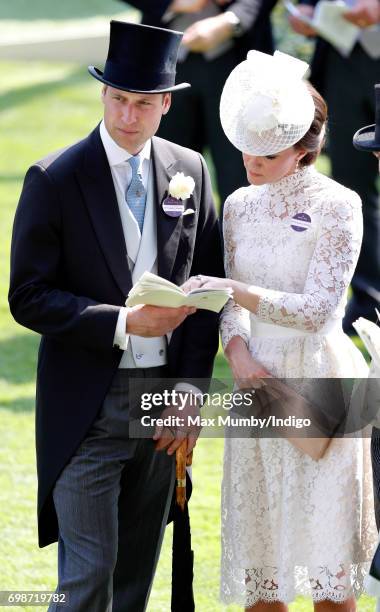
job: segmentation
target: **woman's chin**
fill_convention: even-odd
[[[265,184],[267,182],[268,182],[266,178],[262,175],[249,173],[248,175],[248,179],[250,183],[251,184],[257,186]]]

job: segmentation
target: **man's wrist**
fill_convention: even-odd
[[[174,389],[177,393],[181,393],[188,394],[192,396],[196,402],[197,407],[201,408],[202,404],[203,392],[196,386],[189,383],[184,382],[180,382],[175,384]]]

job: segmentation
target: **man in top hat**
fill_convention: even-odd
[[[193,274],[223,275],[218,225],[206,166],[201,155],[154,136],[162,116],[170,110],[171,93],[189,84],[175,85],[176,57],[182,34],[148,26],[112,21],[109,50],[104,72],[90,65],[88,72],[102,83],[103,120],[85,139],[34,164],[27,173],[15,219],[12,244],[9,302],[13,316],[21,324],[41,334],[37,376],[36,441],[37,446],[39,546],[58,540],[58,592],[66,594],[68,612],[145,611],[174,487],[174,452],[182,440],[165,430],[153,439],[130,439],[128,432],[131,407],[129,383],[139,381],[149,390],[149,380],[170,376],[180,380],[210,377],[218,344],[217,315],[204,310],[142,306],[124,308],[126,296],[145,270],[153,272],[179,285]],[[193,179],[194,185],[186,200],[169,198],[169,180],[179,172]],[[188,438],[188,451],[195,445],[196,434]],[[52,603],[49,610],[56,610],[58,604]]]

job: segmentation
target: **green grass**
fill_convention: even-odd
[[[77,21],[86,20],[94,18],[114,18],[122,13],[133,12],[137,12],[122,1],[116,0],[66,0],[63,2],[52,2],[48,0],[13,0],[9,2],[4,1],[0,3],[0,19],[2,28],[13,27],[21,28],[29,23],[34,26],[39,22],[43,23],[49,21],[59,24],[59,22],[68,21]]]
[[[102,108],[99,97],[100,85],[88,76],[86,68],[71,64],[25,63],[10,63],[1,62],[2,85],[0,93],[0,118],[2,129],[0,145],[0,270],[0,418],[2,443],[0,447],[0,590],[23,589],[54,589],[56,582],[56,545],[38,550],[36,528],[36,485],[34,443],[34,393],[35,365],[38,336],[16,325],[9,314],[6,300],[9,266],[8,261],[12,220],[26,169],[35,160],[86,135],[101,118]],[[220,490],[223,442],[219,439],[202,439],[198,444],[194,460],[194,474],[195,490],[191,504],[193,540],[195,552],[195,590],[197,610],[216,612],[224,609],[218,600],[219,560]],[[149,607],[150,612],[169,611],[171,551],[170,546],[171,528],[168,528]],[[0,18],[17,18],[11,11],[31,3],[14,2],[0,4]],[[215,373],[221,378],[227,378],[227,368],[223,357],[219,354]],[[300,598],[292,607],[294,611],[305,612],[311,609],[310,603]],[[362,597],[359,610],[366,611],[373,608],[373,600]],[[63,13],[68,4],[73,7],[76,1],[61,3]],[[239,609],[232,606],[227,609],[231,612]],[[104,2],[91,3],[99,7]],[[38,608],[25,608],[32,612]]]

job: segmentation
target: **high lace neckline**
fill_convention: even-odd
[[[265,191],[270,194],[275,194],[283,191],[299,189],[307,185],[315,174],[316,170],[313,165],[309,165],[300,168],[292,174],[288,175],[273,183],[267,183],[262,186]]]

